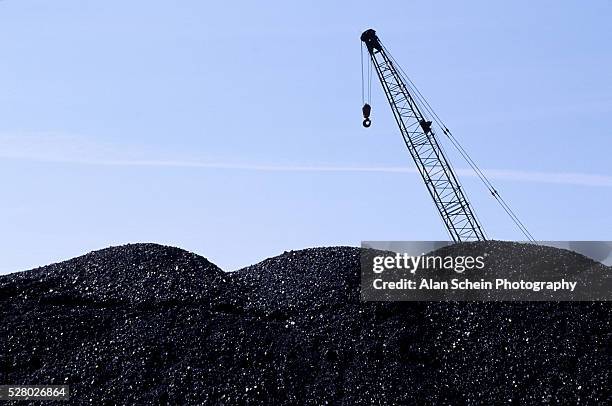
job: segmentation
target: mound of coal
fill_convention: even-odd
[[[19,384],[70,384],[72,403],[146,404],[150,403],[211,404],[313,404],[498,403],[507,402],[604,403],[610,399],[610,305],[606,302],[558,303],[550,302],[508,303],[360,302],[359,297],[360,249],[347,247],[319,248],[288,252],[237,272],[225,273],[202,257],[174,248],[150,244],[138,244],[101,250],[60,264],[0,277],[0,382]],[[499,242],[487,242],[492,261],[515,266],[553,261],[555,267],[595,266],[592,261],[568,251]],[[470,248],[461,244],[443,250],[465,250]]]
[[[189,301],[200,300],[212,293],[215,280],[221,280],[224,274],[218,267],[198,255],[174,247],[164,247],[154,244],[130,244],[122,247],[113,247],[94,252],[65,262],[11,275],[8,280],[2,279],[2,288],[0,298],[6,298],[8,293],[13,293],[12,298],[29,304],[34,299],[43,304],[108,306],[121,304],[148,305],[168,301]]]

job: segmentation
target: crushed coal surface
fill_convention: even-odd
[[[608,302],[361,302],[359,293],[360,249],[348,247],[316,248],[287,252],[238,271],[226,273],[206,259],[181,249],[152,244],[134,244],[104,249],[65,262],[0,277],[0,384],[70,384],[71,403],[144,404],[406,404],[439,403],[608,403],[611,399],[610,359],[611,307]],[[496,263],[516,267],[537,263],[569,268],[593,266],[593,261],[569,251],[503,242],[483,242]],[[444,253],[469,251],[468,246],[461,244],[444,248]]]

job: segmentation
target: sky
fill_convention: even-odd
[[[514,1],[280,2],[244,2],[76,0],[0,0],[0,274],[24,270],[81,255],[92,250],[128,243],[153,242],[181,247],[204,256],[228,272],[289,250],[332,245],[358,246],[362,240],[446,240],[447,233],[403,143],[379,84],[372,82],[372,128],[361,127],[360,33],[374,27],[383,43],[538,240],[612,240],[612,132],[612,53],[611,1]],[[494,239],[521,240],[521,234],[458,156],[444,145],[487,234]]]

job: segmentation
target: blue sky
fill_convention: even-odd
[[[73,257],[94,249],[131,242],[155,242],[179,246],[205,256],[228,271],[289,250],[321,245],[359,245],[361,240],[446,240],[446,234],[397,130],[378,83],[373,82],[373,126],[367,130],[361,127],[360,33],[371,26],[463,145],[486,172],[538,240],[611,240],[612,164],[612,55],[610,51],[612,4],[608,1],[425,2],[258,2],[31,0],[0,1],[0,181],[3,189],[0,204],[0,273],[21,270]],[[497,239],[518,239],[522,236],[455,154],[449,154],[488,234]]]

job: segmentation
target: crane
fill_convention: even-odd
[[[472,168],[526,237],[531,241],[535,241],[523,224],[467,153],[441,121],[421,94],[403,72],[397,63],[382,44],[373,28],[362,32],[361,40],[367,49],[371,63],[375,70],[391,108],[400,132],[442,220],[454,242],[487,240],[486,235],[468,200],[458,179],[433,129],[432,122],[425,114],[429,113]],[[364,127],[370,127],[371,105],[365,102],[362,109]],[[362,55],[362,99],[364,94],[363,81],[363,52]],[[368,74],[370,83],[371,69]]]

